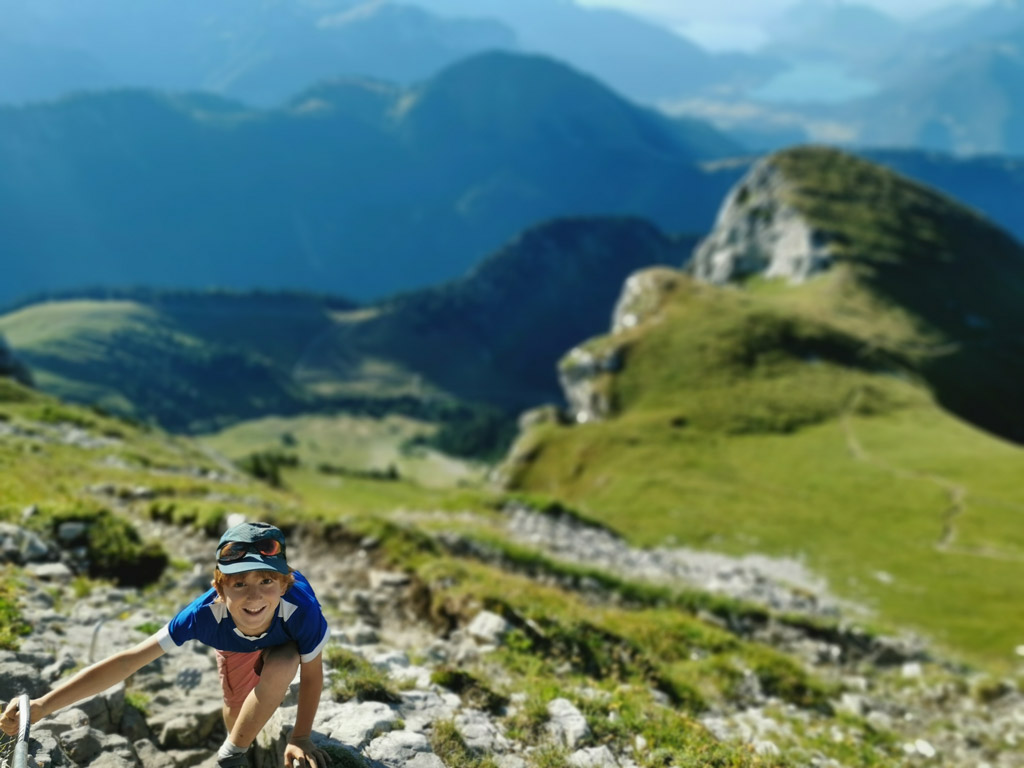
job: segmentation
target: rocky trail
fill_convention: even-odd
[[[467,625],[443,633],[427,621],[415,585],[407,574],[377,568],[373,541],[343,544],[297,535],[290,543],[290,561],[311,580],[332,626],[332,644],[362,658],[386,675],[398,692],[397,701],[336,701],[328,681],[315,724],[315,739],[331,748],[336,764],[396,768],[453,768],[434,751],[435,736],[444,729],[457,732],[470,754],[501,768],[533,767],[537,746],[519,743],[506,732],[506,716],[523,702],[513,691],[505,712],[492,712],[433,681],[433,672],[442,666],[473,667],[502,642],[509,625],[502,617],[481,610]],[[980,698],[958,671],[934,664],[920,646],[904,639],[871,637],[851,624],[834,633],[816,635],[799,623],[772,621],[726,629],[796,655],[821,675],[843,684],[834,711],[901,738],[907,765],[1006,767],[1024,764],[1016,745],[1024,738],[1024,697],[1009,683],[992,687]],[[0,526],[4,557],[26,566],[19,602],[33,629],[17,651],[0,651],[0,691],[39,694],[68,671],[144,639],[210,583],[214,539],[156,522],[136,519],[143,536],[172,545],[175,558],[189,563],[146,592],[109,586],[80,587],[66,542],[42,540],[17,525]],[[212,756],[223,737],[220,690],[214,656],[207,648],[192,643],[144,668],[127,682],[35,725],[31,753],[35,765],[104,768],[213,768]],[[680,549],[637,550],[609,532],[574,520],[510,506],[504,517],[508,535],[565,562],[581,563],[639,580],[684,584],[761,604],[773,611],[835,617],[847,609],[798,564],[759,558],[738,559]],[[864,732],[842,727],[842,720],[808,712],[764,694],[753,679],[732,704],[702,714],[701,723],[719,738],[749,744],[753,762],[788,757],[778,747],[799,730],[832,729],[835,739],[864,738]],[[566,766],[624,768],[646,765],[643,743],[617,753],[590,738],[591,727],[582,711],[566,698],[547,702],[547,740],[562,751]],[[250,756],[254,768],[277,767],[295,710],[293,692],[261,735]],[[441,537],[449,550],[481,559],[501,559],[478,544],[448,533]],[[824,756],[802,754],[793,765],[840,766]],[[564,584],[569,589],[595,589],[594,585]],[[407,512],[408,516],[445,514]]]

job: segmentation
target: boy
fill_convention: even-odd
[[[310,736],[323,685],[322,651],[329,639],[329,628],[307,579],[287,566],[284,535],[278,528],[266,523],[242,523],[227,530],[220,539],[212,588],[181,610],[169,624],[141,643],[86,668],[31,703],[32,722],[119,683],[150,662],[187,641],[195,640],[215,648],[224,697],[223,715],[228,735],[218,754],[217,768],[245,768],[248,764],[246,752],[283,699],[298,667],[301,671],[296,720],[284,753],[284,764],[325,768],[330,764],[325,754],[313,746]],[[0,721],[0,728],[10,736],[17,732],[17,699],[9,703]]]

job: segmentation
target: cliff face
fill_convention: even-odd
[[[797,284],[827,268],[833,261],[827,234],[811,225],[802,213],[785,201],[788,183],[782,172],[766,158],[757,164],[729,193],[719,213],[713,231],[696,247],[691,264],[692,273],[700,280],[722,284],[759,274],[769,278],[783,278]]]

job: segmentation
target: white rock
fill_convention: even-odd
[[[354,747],[361,748],[367,745],[373,739],[383,733],[390,731],[399,718],[398,713],[382,702],[345,702],[334,710],[330,719],[318,724],[317,729],[331,738]]]
[[[928,758],[936,757],[937,752],[936,750],[927,740],[919,739],[914,742],[915,751],[922,756]]]
[[[499,644],[501,640],[513,627],[508,621],[501,616],[489,611],[480,611],[473,619],[468,626],[466,632],[473,638],[479,642],[495,645]]]
[[[482,711],[471,709],[459,713],[454,722],[457,730],[469,748],[483,753],[504,752],[508,750],[510,745],[498,726]]]
[[[66,564],[58,562],[53,563],[31,563],[26,567],[26,571],[37,578],[47,581],[69,582],[74,578],[74,574]]]
[[[574,748],[591,733],[588,723],[580,711],[569,701],[563,698],[557,698],[548,703],[547,710],[550,717],[548,724],[548,729],[555,741],[570,748]]]
[[[612,753],[607,746],[603,745],[599,747],[594,747],[577,750],[568,757],[567,763],[574,768],[619,768],[619,764]]]
[[[757,755],[774,757],[780,755],[781,751],[775,743],[769,740],[755,740],[752,744],[752,748]]]
[[[374,739],[365,750],[366,755],[374,760],[378,760],[391,768],[447,768],[442,760],[433,752],[425,735],[404,730],[394,731]]]
[[[917,662],[905,662],[901,668],[901,677],[910,679],[915,678],[920,678],[923,672],[921,664]]]

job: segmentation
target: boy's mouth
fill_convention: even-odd
[[[257,616],[265,610],[266,606],[261,606],[263,607],[253,609],[249,608],[243,608],[243,610],[247,615],[252,616]]]

